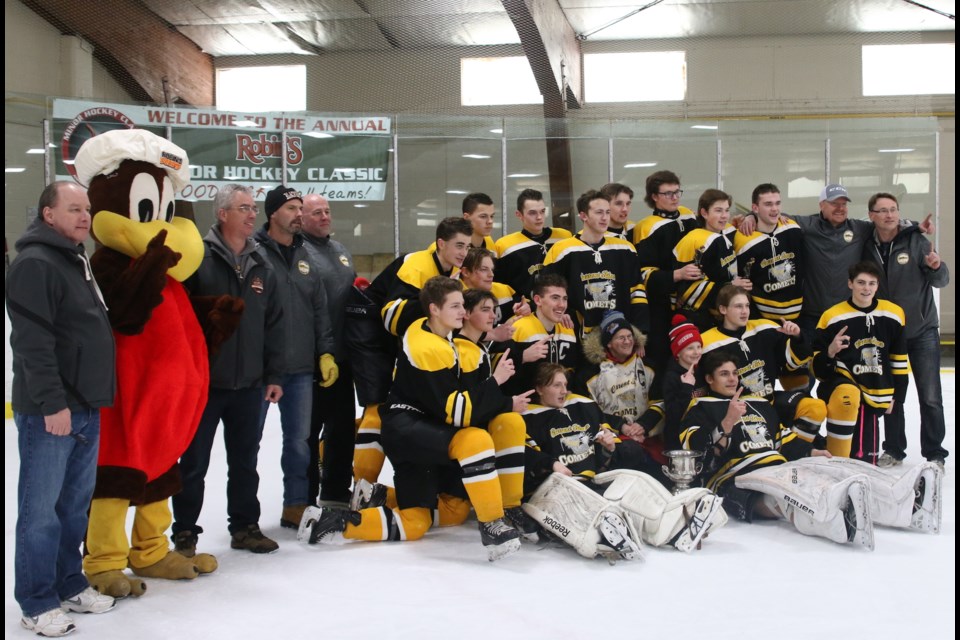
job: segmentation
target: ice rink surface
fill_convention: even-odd
[[[96,640],[224,640],[300,638],[330,640],[441,639],[513,640],[560,639],[740,639],[937,640],[955,637],[955,462],[949,457],[944,485],[943,526],[940,535],[877,527],[874,553],[800,535],[784,522],[733,523],[707,538],[701,550],[687,555],[672,549],[646,549],[644,561],[609,564],[600,558],[589,562],[567,547],[524,543],[520,552],[496,563],[487,562],[474,519],[457,528],[433,530],[421,541],[308,547],[297,543],[295,531],[280,528],[281,494],[279,414],[270,410],[260,453],[262,530],[281,544],[279,552],[264,556],[229,549],[225,507],[225,465],[221,434],[217,440],[208,478],[199,550],[217,555],[220,570],[192,581],[149,580],[145,596],[121,600],[113,611],[100,615],[75,615],[77,630],[72,637]],[[20,611],[13,597],[13,563],[18,461],[15,424],[5,421],[5,638],[31,637],[19,624]],[[947,450],[955,451],[955,373],[951,370],[942,374],[947,415]],[[916,397],[913,387],[906,403],[910,444],[906,466],[920,462]]]

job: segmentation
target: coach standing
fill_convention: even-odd
[[[95,485],[100,429],[99,409],[113,403],[115,388],[115,347],[107,312],[82,243],[89,237],[91,222],[90,203],[84,188],[69,182],[56,182],[45,188],[39,199],[38,216],[16,244],[18,253],[6,279],[6,301],[12,328],[10,340],[13,354],[12,406],[18,433],[20,462],[15,560],[15,596],[23,612],[21,625],[39,635],[60,636],[75,630],[67,611],[101,613],[114,607],[114,599],[93,591],[82,571],[80,545],[86,533],[89,507]]]

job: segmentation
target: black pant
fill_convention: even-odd
[[[309,438],[311,461],[308,470],[309,496],[312,503],[318,496],[323,500],[344,501],[349,500],[353,471],[356,408],[352,370],[349,362],[338,362],[339,374],[337,381],[331,386],[326,388],[318,386],[314,388],[311,427]],[[318,447],[321,435],[324,443],[324,455],[321,478]]]

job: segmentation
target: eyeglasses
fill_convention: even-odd
[[[869,212],[883,215],[892,214],[897,214],[900,210],[896,207],[888,209],[883,209],[871,210]]]
[[[253,213],[257,213],[258,210],[256,206],[246,205],[242,205],[240,206],[232,207],[228,207],[229,209],[233,209],[245,214]]]
[[[680,198],[684,192],[683,190],[674,190],[676,191],[658,192],[657,195],[662,196],[668,198]]]

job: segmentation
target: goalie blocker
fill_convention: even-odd
[[[634,559],[639,557],[643,543],[653,546],[671,545],[686,552],[693,550],[707,533],[723,526],[728,520],[721,506],[722,500],[706,489],[691,489],[674,496],[650,476],[633,470],[616,470],[596,475],[592,487],[571,477],[554,472],[540,485],[523,508],[543,528],[576,549],[579,554],[589,558],[601,555],[610,558]]]

